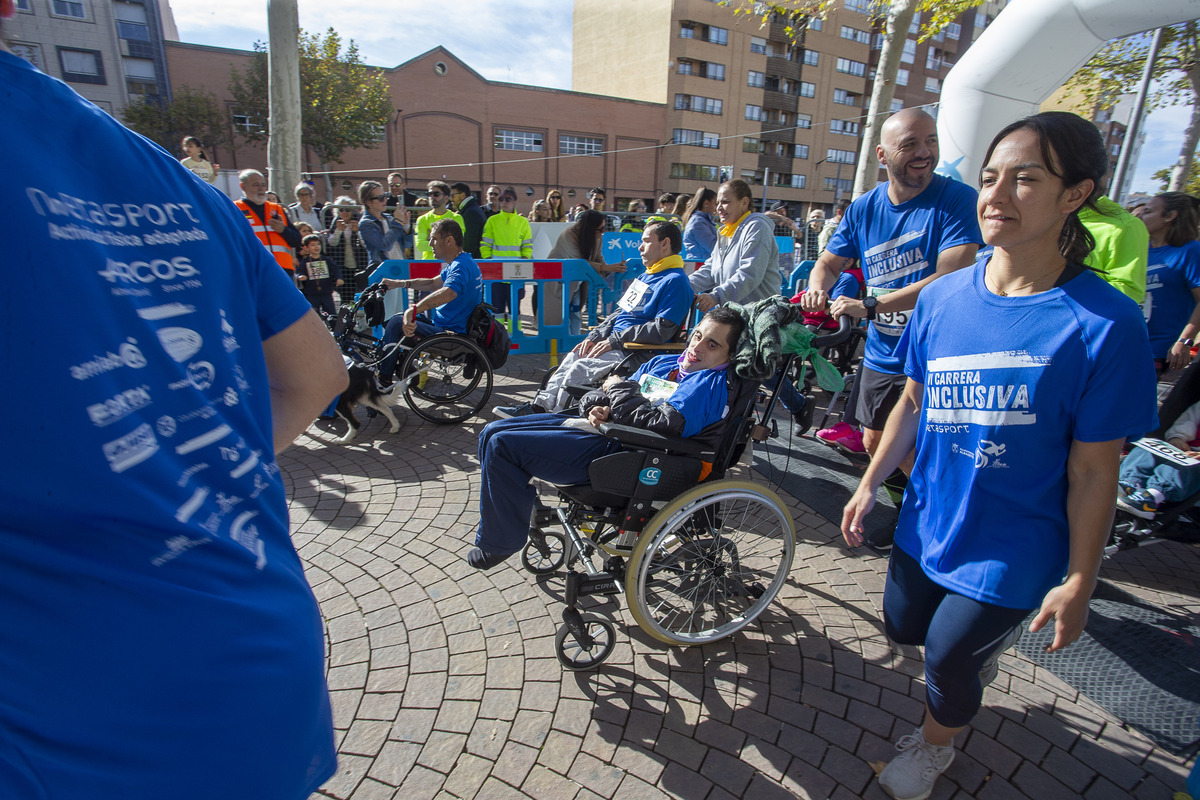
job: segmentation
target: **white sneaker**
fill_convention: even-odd
[[[878,779],[881,787],[896,800],[924,800],[929,797],[936,780],[954,761],[954,745],[936,746],[925,740],[921,728],[917,728],[913,734],[903,736],[896,745],[899,755],[892,759],[880,774]]]

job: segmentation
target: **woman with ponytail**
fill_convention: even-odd
[[[851,547],[862,542],[862,522],[882,481],[915,446],[915,463],[900,514],[883,600],[884,628],[891,641],[925,647],[926,707],[923,726],[898,741],[899,753],[879,776],[881,786],[896,798],[926,797],[954,757],[953,739],[978,713],[984,688],[997,674],[999,655],[1016,640],[1023,619],[1035,611],[1031,632],[1052,625],[1047,651],[1063,649],[1080,636],[1111,524],[1122,444],[1156,426],[1155,382],[1145,324],[1136,304],[1082,265],[1093,243],[1076,212],[1094,201],[1108,164],[1102,138],[1093,124],[1071,113],[1047,112],[1020,120],[1000,131],[986,151],[977,208],[984,241],[995,249],[974,266],[942,277],[923,289],[901,343],[908,379],[901,399],[886,423],[881,445],[843,515],[842,532]]]
[[[1150,236],[1146,297],[1144,308],[1156,369],[1160,374],[1168,369],[1176,370],[1186,367],[1191,362],[1191,348],[1200,332],[1200,244],[1196,240],[1200,223],[1200,199],[1182,192],[1166,192],[1156,196],[1145,205],[1141,218]]]

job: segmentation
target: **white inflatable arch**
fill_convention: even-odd
[[[937,171],[974,186],[987,145],[998,131],[1012,121],[1038,111],[1040,104],[1082,65],[1112,39],[1200,18],[1200,0],[1012,0],[948,74],[942,91],[938,119],[941,162]]]

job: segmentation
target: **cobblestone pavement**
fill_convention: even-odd
[[[314,797],[416,800],[427,798],[686,798],[884,798],[872,771],[891,756],[893,742],[920,721],[923,705],[922,665],[915,653],[892,653],[879,623],[885,561],[869,553],[845,550],[834,527],[787,496],[800,539],[791,579],[758,624],[729,640],[697,648],[667,648],[644,635],[621,603],[616,651],[596,672],[564,672],[553,654],[563,588],[562,575],[537,580],[514,562],[481,574],[463,562],[478,520],[476,437],[495,404],[528,396],[546,356],[514,356],[500,375],[485,418],[446,428],[425,423],[400,403],[401,432],[391,436],[381,418],[370,420],[352,446],[335,445],[332,425],[320,422],[280,459],[289,488],[294,538],[324,615],[340,770]],[[1182,787],[1187,768],[1048,672],[1010,652],[973,726],[958,738],[959,753],[932,798],[1168,798]],[[1104,577],[1147,600],[1193,616],[1200,611],[1200,548],[1165,544],[1122,553],[1105,565]]]

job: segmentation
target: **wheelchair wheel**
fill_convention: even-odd
[[[691,488],[656,513],[640,535],[627,567],[625,592],[631,612],[641,628],[656,639],[674,645],[693,645],[719,640],[738,631],[759,616],[779,592],[791,568],[795,546],[794,524],[790,514],[775,493],[751,482],[724,480]]]
[[[421,340],[407,354],[401,367],[401,379],[405,381],[404,396],[407,403],[422,418],[437,424],[451,424],[460,422],[477,413],[486,403],[492,392],[493,374],[485,354],[475,342],[466,337],[453,334],[438,334]]]
[[[566,547],[566,536],[559,531],[542,532],[539,542],[532,532],[521,555],[521,561],[526,570],[535,575],[548,575],[558,570],[565,563]]]
[[[555,654],[562,665],[567,669],[578,671],[592,668],[603,662],[611,653],[615,645],[615,627],[606,619],[596,615],[582,615],[581,620],[585,633],[593,639],[590,647],[585,648],[574,635],[568,625],[564,623],[559,629],[555,638]]]

